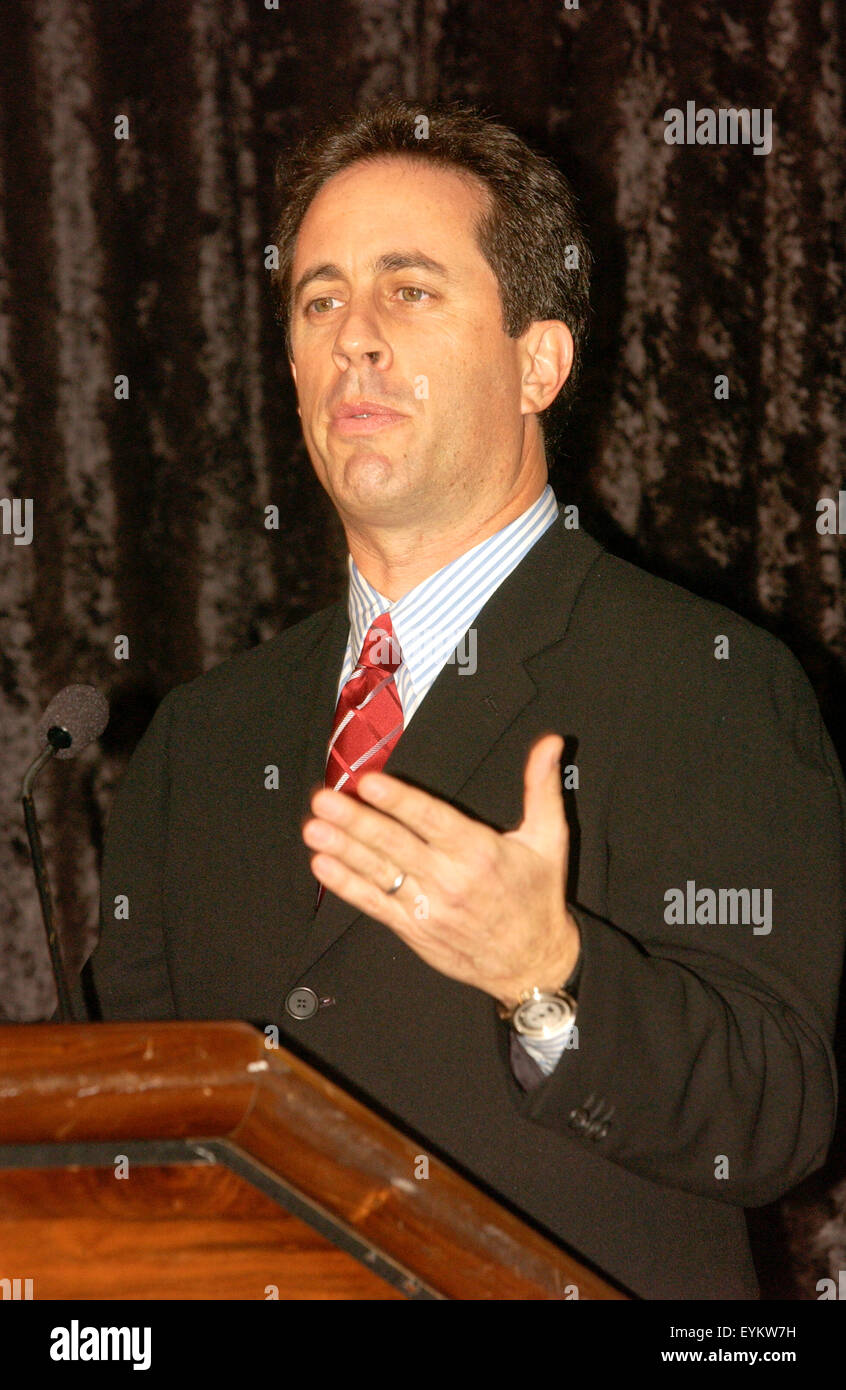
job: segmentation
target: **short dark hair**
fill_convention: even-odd
[[[545,439],[554,443],[574,395],[588,325],[591,254],[579,221],[574,195],[565,177],[550,160],[536,152],[506,126],[484,115],[478,108],[453,101],[423,108],[391,97],[332,121],[303,139],[290,155],[279,157],[275,184],[285,201],[274,232],[280,260],[271,277],[277,300],[277,319],[284,327],[286,350],[291,357],[291,273],[296,237],[310,203],[326,181],[354,163],[390,156],[423,159],[474,177],[489,192],[488,206],[475,227],[479,247],[499,281],[505,333],[518,338],[534,320],[558,319],[568,325],[575,345],[573,369],[555,401],[539,416]]]

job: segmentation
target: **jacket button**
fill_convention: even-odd
[[[285,1009],[290,1016],[298,1020],[303,1020],[311,1017],[318,1011],[319,1001],[317,994],[308,987],[298,987],[289,992],[285,1000]]]

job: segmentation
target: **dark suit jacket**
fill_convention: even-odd
[[[493,595],[476,620],[478,671],[464,676],[455,662],[444,667],[385,766],[501,830],[522,818],[522,770],[531,740],[544,731],[560,731],[579,770],[579,789],[567,797],[572,843],[568,898],[583,935],[577,1043],[538,1088],[524,1093],[508,1065],[508,1032],[488,995],[433,971],[389,930],[329,893],[314,918],[316,886],[300,831],[322,773],[349,623],[343,601],[168,693],[136,751],[116,798],[107,836],[102,881],[102,940],[92,960],[106,1019],[236,1018],[278,1023],[285,1041],[421,1137],[421,1141],[634,1292],[649,1298],[758,1298],[743,1209],[769,1203],[823,1163],[833,1130],[837,1085],[831,1048],[844,930],[844,782],[808,681],[784,645],[741,618],[611,556],[584,532],[566,530],[561,516]],[[700,888],[772,889],[773,930],[756,934],[752,924],[667,925],[664,894],[690,881]],[[282,1001],[298,983],[336,1000],[306,1021],[289,1018]],[[130,921],[114,921],[114,899],[128,894]],[[718,635],[729,638],[729,660],[714,658]],[[265,786],[272,765],[279,767],[278,791]],[[613,1110],[607,1126],[588,1122]]]

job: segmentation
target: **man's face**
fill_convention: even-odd
[[[420,161],[391,157],[351,166],[327,182],[309,206],[296,242],[291,281],[295,291],[291,322],[293,365],[304,436],[315,471],[346,525],[424,527],[494,514],[510,494],[520,470],[524,440],[519,342],[505,335],[498,281],[477,245],[473,224],[485,205],[485,191],[454,172]]]

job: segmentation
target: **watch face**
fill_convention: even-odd
[[[560,1035],[571,1022],[573,1017],[572,1010],[565,1000],[547,996],[539,999],[530,999],[519,1007],[515,1012],[513,1022],[516,1030],[531,1038],[544,1039]]]

